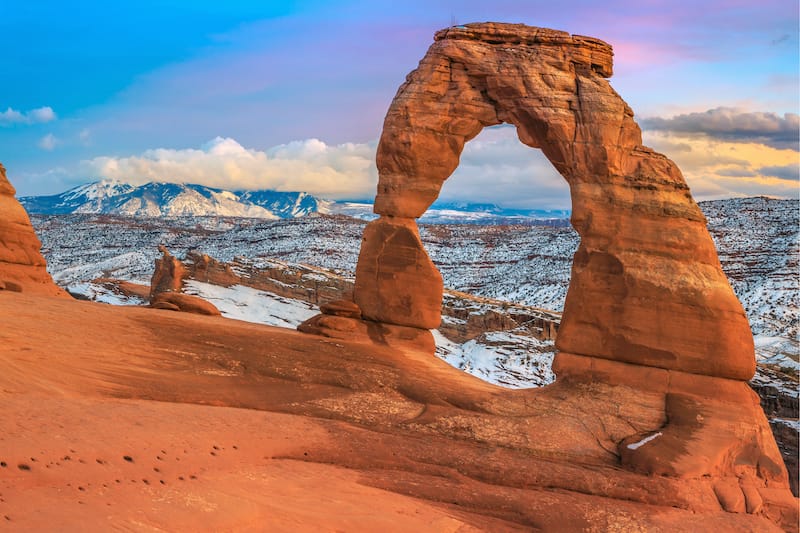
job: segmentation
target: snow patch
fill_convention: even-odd
[[[652,441],[658,437],[663,435],[662,431],[651,435],[635,443],[629,444],[627,446],[628,449],[635,450],[648,443]]]
[[[214,304],[225,317],[229,318],[279,327],[294,328],[301,323],[319,313],[318,307],[299,300],[283,297],[273,293],[239,285],[224,287],[194,280],[190,280],[185,283],[184,292],[198,296]]]

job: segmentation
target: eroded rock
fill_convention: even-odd
[[[5,169],[0,163],[0,279],[4,282],[5,290],[17,292],[26,292],[51,296],[68,297],[67,293],[56,285],[46,270],[46,262],[40,251],[41,243],[35,233],[25,210],[14,196],[16,191],[6,177]]]
[[[441,321],[441,312],[443,289],[442,277],[428,256],[420,239],[416,223],[412,220],[403,218],[383,217],[369,223],[365,228],[357,266],[354,293],[354,301],[361,309],[364,317],[374,321],[416,328],[430,329],[438,327]]]
[[[520,25],[485,23],[453,27],[440,31],[417,69],[408,75],[387,112],[377,155],[379,181],[374,211],[382,217],[366,226],[357,268],[354,297],[365,321],[320,315],[301,326],[301,330],[344,339],[360,330],[359,323],[381,323],[421,330],[439,325],[442,293],[441,277],[420,243],[415,222],[436,199],[443,183],[457,167],[464,144],[486,127],[503,123],[515,124],[521,143],[540,149],[571,186],[572,224],[581,236],[556,345],[559,351],[553,366],[559,382],[539,392],[537,401],[582,390],[598,390],[593,401],[602,404],[622,390],[655,403],[650,422],[615,426],[604,420],[594,432],[584,422],[571,428],[539,418],[534,431],[539,439],[553,438],[562,457],[574,449],[579,456],[599,444],[598,459],[612,457],[615,464],[636,474],[702,483],[707,488],[693,503],[734,513],[762,514],[785,527],[797,528],[797,502],[790,496],[787,472],[755,394],[746,386],[755,369],[754,346],[747,319],[721,268],[703,217],[675,163],[644,146],[632,111],[605,79],[612,73],[611,47],[600,40]],[[479,435],[486,424],[478,420],[449,421],[471,436]],[[435,413],[429,408],[419,422],[436,426]],[[636,411],[635,401],[619,406],[620,414]],[[667,493],[653,497],[660,505],[670,499]],[[510,432],[512,442],[521,433]]]
[[[187,271],[181,261],[170,253],[165,246],[160,245],[159,250],[162,254],[161,259],[156,259],[154,272],[151,278],[150,293],[150,298],[152,302],[158,294],[165,292],[181,291],[183,286],[184,281],[188,275]]]
[[[151,304],[153,308],[174,310],[176,309],[185,312],[213,316],[217,316],[221,315],[220,311],[211,303],[200,297],[192,295],[176,292],[161,292],[152,299]]]
[[[582,238],[576,257],[558,340],[560,350],[596,357],[736,379],[749,379],[754,371],[753,344],[745,314],[723,274],[703,217],[675,163],[642,145],[641,134],[631,110],[604,78],[611,75],[611,47],[599,40],[520,25],[485,23],[445,29],[436,34],[434,44],[400,89],[388,110],[376,158],[380,176],[374,211],[413,233],[414,218],[421,216],[439,194],[441,186],[457,166],[464,144],[486,127],[507,122],[516,126],[521,142],[542,151],[570,184],[573,203],[572,223]],[[397,284],[388,233],[374,232],[365,239],[357,273],[356,301],[370,319],[396,324],[413,325],[403,306],[385,305],[387,300],[411,302],[421,299],[432,310],[437,272],[418,270],[413,283]],[[415,261],[427,263],[420,250]],[[432,327],[414,319],[415,327]]]

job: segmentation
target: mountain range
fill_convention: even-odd
[[[78,186],[58,195],[20,197],[20,201],[29,213],[48,215],[79,214],[105,214],[134,217],[189,216],[220,216],[271,219],[282,219],[302,217],[312,213],[345,215],[368,221],[377,217],[372,211],[372,204],[368,202],[333,201],[320,198],[306,192],[284,192],[269,190],[230,191],[196,184],[183,184],[152,182],[142,185],[134,185],[114,180],[102,180]],[[507,222],[566,225],[570,210],[507,209],[490,203],[438,202],[422,217],[421,222],[436,223],[490,223]]]
[[[113,180],[102,180],[76,187],[57,195],[23,197],[19,199],[28,212],[40,214],[109,214],[138,217],[181,216],[230,216],[271,219],[300,217],[314,212],[327,212],[327,206],[332,203],[303,192],[281,192],[268,190],[252,191],[230,191],[194,184],[181,184],[153,182],[138,186]]]

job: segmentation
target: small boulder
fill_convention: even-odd
[[[218,316],[222,314],[213,304],[197,296],[174,292],[164,292],[156,295],[151,304],[155,309],[157,305],[164,303],[170,304],[178,308],[179,311],[212,316]],[[157,307],[163,309],[169,307]]]
[[[360,307],[352,301],[348,300],[335,300],[321,305],[320,308],[322,314],[326,315],[357,319],[361,319],[362,315]]]

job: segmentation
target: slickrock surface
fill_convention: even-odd
[[[220,311],[211,303],[197,296],[175,292],[162,292],[154,296],[151,301],[151,306],[155,308],[167,309],[204,315],[217,316],[221,315]]]
[[[6,177],[6,170],[0,163],[0,290],[8,290],[18,292],[29,292],[57,296],[67,296],[66,292],[56,286],[51,277],[47,272],[45,260],[40,252],[41,244],[34,231],[27,213],[15,197],[15,190]]]
[[[611,47],[599,40],[521,25],[485,23],[449,28],[438,32],[428,52],[397,92],[386,116],[377,155],[380,177],[374,211],[383,217],[367,226],[357,272],[355,300],[368,319],[426,329],[439,320],[425,312],[439,310],[432,302],[439,272],[429,268],[425,250],[415,251],[416,263],[408,264],[409,253],[396,257],[384,228],[402,226],[411,228],[436,198],[443,183],[457,167],[463,146],[485,127],[505,123],[515,124],[522,143],[541,149],[570,185],[572,196],[572,223],[582,238],[576,254],[558,341],[560,351],[693,373],[746,380],[754,374],[753,342],[745,314],[723,274],[703,217],[675,163],[644,146],[631,109],[604,79],[611,74]],[[412,319],[397,302],[421,301],[426,304]],[[401,278],[410,280],[400,288]]]
[[[211,317],[0,292],[0,316],[4,317],[0,355],[0,398],[4,407],[0,425],[0,521],[13,530],[47,530],[57,523],[62,531],[125,529],[131,530],[410,531],[779,531],[778,522],[789,530],[797,524],[796,502],[779,487],[760,487],[758,480],[705,476],[682,479],[621,469],[616,443],[627,437],[661,432],[665,417],[665,387],[650,390],[628,385],[567,380],[540,390],[508,390],[489,385],[423,353],[398,351],[375,344],[326,339],[287,330]],[[709,447],[689,433],[683,444],[702,458]],[[657,454],[664,452],[657,438],[637,448]],[[692,405],[667,403],[668,410],[695,415]],[[748,425],[736,420],[739,432]]]

